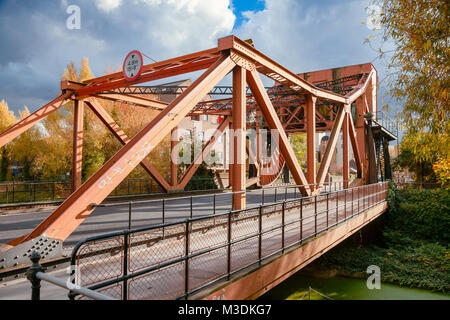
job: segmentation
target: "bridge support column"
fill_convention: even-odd
[[[384,138],[383,141],[384,162],[384,169],[385,179],[388,180],[392,179],[392,172],[390,162],[389,146],[389,142],[388,139]]]
[[[232,184],[232,191],[235,192],[245,191],[246,187],[246,106],[246,70],[240,66],[236,66],[233,70],[233,97],[232,122],[233,134],[229,137],[233,139],[231,146],[233,156],[231,166]],[[246,193],[234,194],[233,209],[235,210],[244,209],[246,205]]]
[[[361,177],[363,182],[367,184],[368,168],[367,156],[366,141],[366,126],[364,116],[366,112],[365,100],[365,96],[363,95],[356,99],[356,136],[359,152],[361,163]]]
[[[344,119],[342,132],[343,138],[343,172],[344,188],[348,188],[350,176],[349,175],[349,120],[350,122],[349,116],[349,112],[348,112],[350,107],[349,105],[345,105],[346,113]]]
[[[316,97],[310,95],[306,95],[306,109],[305,107],[306,115],[306,120],[307,142],[307,179],[309,184],[316,184],[316,138],[315,140],[316,132]],[[313,186],[310,190],[314,190]]]
[[[83,130],[84,102],[79,100],[74,100],[74,110],[73,133],[73,147],[72,170],[72,192],[76,191],[81,185],[82,181],[82,160],[83,138]]]

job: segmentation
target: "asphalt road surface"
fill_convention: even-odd
[[[128,215],[129,209],[128,205],[120,205],[122,206],[104,207],[98,207],[91,214],[69,237],[64,243],[64,247],[71,247],[79,241],[88,237],[101,234],[118,231],[128,228],[128,223],[129,219]],[[29,233],[41,222],[55,210],[55,207],[29,210],[25,213],[4,214],[0,216],[0,243],[4,243],[18,237]],[[143,227],[162,222],[162,201],[157,201],[145,204],[139,204],[136,202],[132,207],[132,227]],[[182,220],[190,216],[190,199],[174,200],[167,198],[164,206],[165,210],[164,221],[167,222]],[[212,195],[206,196],[194,196],[193,201],[193,217],[213,214],[213,210],[214,200]],[[232,197],[229,193],[216,194],[216,214],[227,212],[231,209]],[[262,202],[262,190],[247,191],[247,207],[258,205]],[[286,194],[285,188],[278,188],[276,196],[277,201],[283,200],[284,198],[291,199],[299,196],[299,192],[292,189],[288,189]],[[275,201],[275,189],[264,189],[264,202],[267,204]]]

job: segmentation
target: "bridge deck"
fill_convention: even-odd
[[[217,281],[224,280],[244,269],[258,268],[262,260],[272,257],[311,239],[361,212],[385,200],[386,196],[387,183],[381,183],[300,199],[293,199],[274,204],[206,217],[189,219],[185,222],[166,224],[129,232],[116,233],[88,240],[77,249],[72,261],[76,266],[77,284],[95,289],[105,294],[121,299],[168,299],[188,297]]]

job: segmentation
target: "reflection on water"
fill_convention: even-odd
[[[366,280],[341,277],[337,276],[329,279],[321,279],[295,274],[285,281],[259,298],[261,299],[276,300],[320,300],[329,298],[337,300],[450,300],[450,295],[447,295],[426,290],[406,288],[390,284],[381,283],[381,289],[369,290],[366,285]],[[313,290],[308,290],[310,286]]]

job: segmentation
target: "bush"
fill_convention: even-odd
[[[377,245],[360,246],[354,240],[354,236],[321,257],[307,268],[330,269],[335,269],[344,273],[365,273],[368,265],[378,265],[382,272],[382,281],[393,283],[404,286],[434,290],[446,293],[450,293],[450,252],[448,246],[450,237],[449,233],[450,221],[450,190],[437,189],[431,190],[396,189],[392,184],[388,196],[389,210],[384,216],[382,231],[385,248]]]
[[[436,242],[446,245],[450,242],[450,190],[446,189],[416,190],[409,188],[398,190],[391,188],[388,198],[389,206],[389,210],[386,216],[385,235],[386,241],[397,241],[392,237],[396,231],[400,233],[404,236],[412,239]]]

